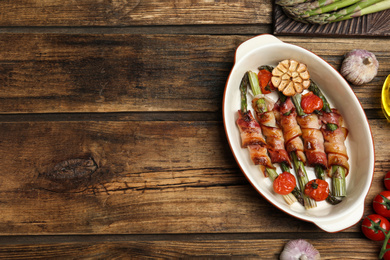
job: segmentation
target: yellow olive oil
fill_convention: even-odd
[[[388,75],[383,85],[381,96],[381,100],[382,108],[384,114],[389,122],[390,122],[390,75]]]

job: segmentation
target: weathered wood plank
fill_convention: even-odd
[[[96,1],[90,0],[81,1],[67,0],[45,0],[35,1],[20,0],[16,1],[0,1],[0,8],[2,15],[0,21],[0,26],[118,26],[141,25],[174,25],[197,24],[260,24],[258,23],[270,24],[272,20],[272,2],[269,0],[265,1],[257,0],[233,1],[225,1],[183,0],[179,1],[163,0],[117,0],[113,1],[103,0]]]
[[[117,112],[140,111],[202,111],[215,112],[221,110],[223,90],[234,60],[234,52],[238,45],[249,38],[245,36],[169,35],[80,35],[46,34],[0,34],[0,88],[1,92],[0,113],[53,113],[76,112]],[[344,39],[333,39],[331,48],[328,40],[321,38],[308,39],[285,37],[281,39],[313,51],[339,69],[343,54],[348,50],[363,46],[377,54],[380,64],[378,76],[370,83],[364,86],[352,86],[365,109],[380,109],[380,95],[381,85],[390,70],[389,53],[385,51],[389,42],[384,39],[361,39],[354,41],[348,41]]]
[[[61,256],[61,258],[94,259],[94,258],[105,259],[138,258],[179,259],[195,257],[208,258],[244,258],[279,259],[280,254],[288,240],[284,239],[231,240],[227,235],[227,239],[219,241],[211,240],[193,241],[189,240],[171,241],[142,241],[120,242],[94,243],[83,242],[79,243],[44,244],[34,245],[36,244],[4,245],[0,246],[0,254],[7,259],[17,259],[29,257],[36,259],[50,259]],[[319,239],[308,239],[307,241],[313,244],[320,253],[322,259],[378,259],[380,244],[375,242],[364,239]]]
[[[314,225],[294,218],[276,209],[253,189],[239,170],[228,147],[221,122],[143,122],[139,121],[73,122],[42,122],[1,123],[0,176],[0,234],[144,234],[167,233],[220,233],[243,232],[305,232],[320,231]],[[366,212],[371,212],[370,199],[383,188],[382,179],[389,166],[388,159],[389,151],[380,145],[381,139],[385,139],[390,126],[374,119],[372,126],[378,144],[375,178],[367,203]],[[360,226],[351,227],[347,232],[360,232]],[[69,165],[77,165],[77,170],[73,171]],[[68,164],[55,165],[68,160]],[[83,168],[84,161],[91,163]]]
[[[198,35],[255,35],[265,33],[272,34],[272,26],[269,24],[231,24],[201,25],[190,24],[192,25],[166,25],[162,26],[158,25],[138,26],[134,26],[100,27],[96,26],[90,27],[56,27],[0,27],[0,33],[22,33],[35,34],[39,33],[50,34],[77,34],[75,35],[85,34],[155,34],[159,35],[164,34]]]
[[[7,113],[20,112],[83,112],[141,111],[217,111],[221,108],[223,90],[233,59],[233,49],[238,43],[237,39],[220,37],[214,38],[206,36],[179,36],[118,35],[106,36],[92,35],[88,36],[62,35],[10,35],[0,35],[0,46],[3,50],[0,55],[1,112]],[[210,52],[209,45],[219,47]]]

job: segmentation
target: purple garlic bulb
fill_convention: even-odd
[[[314,248],[314,246],[305,240],[301,239],[298,239],[294,240],[290,240],[285,246],[283,251],[280,256],[280,260],[318,260],[320,259],[320,255],[318,251]]]
[[[360,49],[354,49],[346,54],[341,66],[340,73],[346,80],[355,85],[361,85],[370,82],[377,74],[379,64],[374,54],[366,50]]]

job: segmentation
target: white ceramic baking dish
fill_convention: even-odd
[[[250,39],[241,44],[236,51],[234,64],[226,84],[223,102],[223,116],[225,129],[232,152],[240,168],[254,188],[272,204],[286,213],[305,221],[312,222],[325,231],[330,232],[337,232],[353,226],[362,218],[364,210],[364,201],[372,182],[375,161],[373,140],[370,127],[363,109],[352,89],[342,76],[327,62],[313,53],[301,47],[283,42],[272,35],[265,34]],[[350,167],[350,172],[347,178],[347,195],[339,205],[331,205],[324,201],[317,203],[317,207],[306,211],[303,206],[298,203],[288,206],[282,197],[273,191],[271,181],[260,173],[259,168],[251,162],[248,151],[241,147],[239,131],[235,122],[238,116],[237,112],[240,108],[240,97],[239,86],[244,73],[249,70],[258,71],[259,65],[271,65],[275,66],[284,59],[294,59],[306,64],[312,78],[319,86],[331,105],[339,110],[344,117],[345,125],[350,130],[346,142],[348,151]],[[310,180],[315,178],[314,172],[311,167],[306,167]]]

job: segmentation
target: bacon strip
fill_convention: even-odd
[[[287,152],[285,148],[285,143],[283,135],[282,129],[277,125],[275,116],[274,111],[269,111],[261,113],[256,110],[256,117],[259,122],[264,136],[267,143],[268,150],[272,163],[285,163],[291,167],[291,162]],[[255,104],[256,99],[252,100]],[[252,106],[255,107],[257,106]]]
[[[254,118],[250,110],[243,114],[241,110],[238,111],[239,116],[236,122],[239,129],[241,135],[242,147],[247,148],[250,154],[251,159],[255,165],[259,165],[270,168],[276,168],[272,164],[271,160],[267,152],[266,143],[261,130],[260,126]],[[265,173],[264,168],[263,171]]]
[[[324,113],[320,118],[324,124],[321,128],[321,133],[322,131],[324,137],[325,143],[324,142],[325,151],[328,155],[328,167],[329,169],[333,166],[343,166],[346,170],[346,177],[349,172],[348,156],[346,147],[344,143],[348,134],[347,128],[343,127],[343,119],[340,113],[336,109],[332,109],[332,113]],[[325,126],[329,123],[337,125],[337,129],[332,131]],[[329,170],[329,174],[332,172]]]
[[[288,98],[280,107],[280,125],[284,136],[286,149],[288,153],[296,152],[298,159],[304,163],[306,163],[306,157],[304,153],[304,146],[301,138],[302,134],[301,128],[299,126],[297,122],[297,115],[294,107],[290,98]]]
[[[236,122],[237,125],[239,129],[241,137],[242,147],[245,148],[249,145],[266,145],[266,142],[264,138],[259,124],[258,123],[254,118],[250,110],[243,114],[241,110],[238,111],[239,116]]]
[[[311,114],[304,116],[298,116],[297,121],[301,128],[302,132],[302,136],[304,143],[304,148],[305,154],[307,158],[307,162],[309,166],[314,166],[319,165],[326,169],[327,167],[327,156],[325,152],[324,142],[324,138],[320,128],[321,127],[319,117],[315,114]]]
[[[259,165],[274,169],[275,168],[272,163],[270,158],[267,153],[267,148],[259,145],[249,145],[248,148],[250,155],[251,159],[255,165]]]

